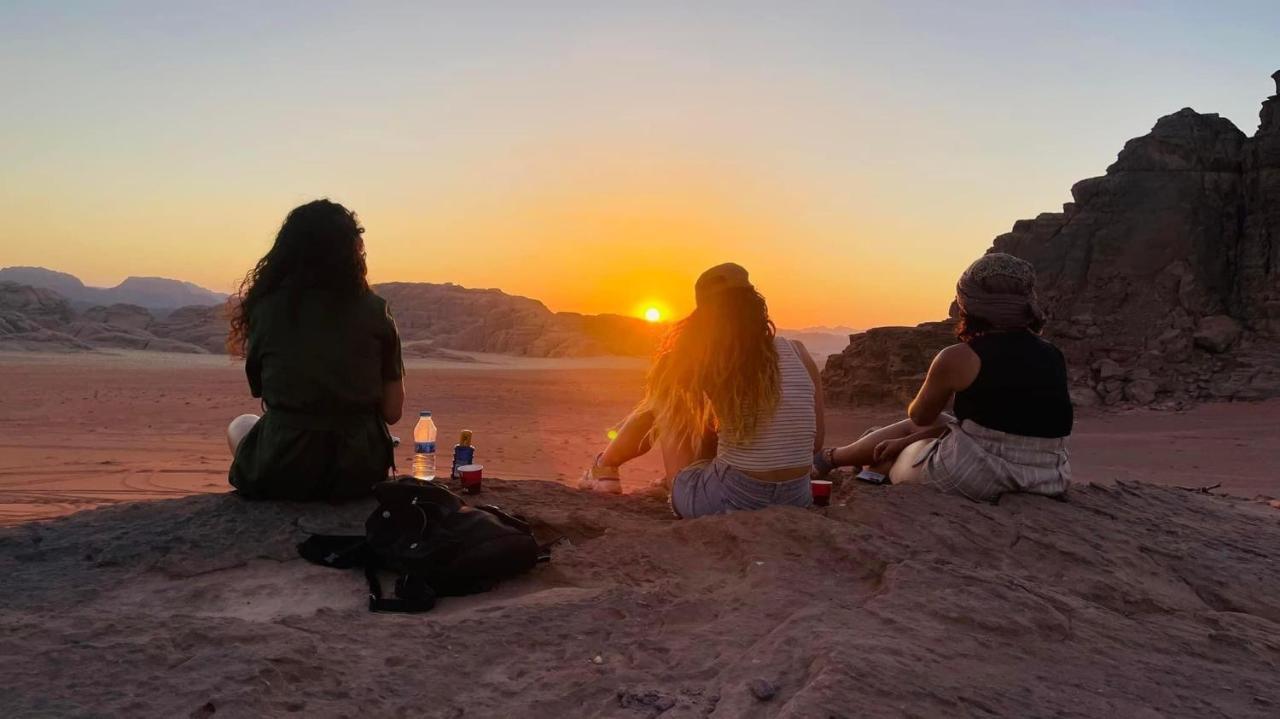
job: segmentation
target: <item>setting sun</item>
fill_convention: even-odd
[[[644,311],[643,316],[645,320],[651,323],[655,323],[661,320],[661,313],[659,309],[655,307],[649,307]]]

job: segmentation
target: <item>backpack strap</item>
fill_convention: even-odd
[[[366,565],[369,561],[369,553],[366,537],[358,535],[313,535],[297,545],[297,550],[300,556],[310,562],[324,566],[343,569]]]
[[[395,463],[395,442],[391,433],[390,427],[382,419],[381,413],[375,410],[375,414],[379,425],[383,430],[383,433],[386,440],[388,469],[388,479],[395,480],[398,474]]]
[[[530,523],[521,515],[507,512],[496,505],[487,505],[474,505],[475,509],[482,510],[494,516],[508,526],[533,537],[533,533]],[[548,563],[551,559],[551,548],[566,537],[561,536],[545,543],[538,543],[538,550],[537,563]]]
[[[510,513],[495,505],[487,504],[481,505],[471,505],[476,509],[484,511],[492,515],[498,519],[504,524],[523,533],[532,535],[532,530],[530,524],[522,516]]]
[[[422,596],[408,599],[403,598],[389,599],[383,597],[382,585],[377,573],[377,569],[371,565],[365,565],[364,570],[369,589],[369,600],[368,607],[370,612],[383,613],[416,613],[425,612],[433,608],[436,602],[436,596],[430,588],[423,584]]]

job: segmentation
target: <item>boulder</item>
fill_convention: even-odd
[[[1223,353],[1232,347],[1239,339],[1242,333],[1242,327],[1237,321],[1226,315],[1215,315],[1202,318],[1193,337],[1195,346],[1213,353]]]
[[[1094,364],[1094,369],[1100,381],[1112,380],[1124,376],[1124,369],[1116,362],[1108,358],[1104,358]]]
[[[136,330],[145,330],[153,323],[154,319],[149,311],[142,306],[129,304],[119,303],[107,306],[94,306],[85,311],[80,317],[84,320],[120,328]]]
[[[1124,388],[1123,393],[1124,399],[1134,404],[1143,406],[1151,404],[1156,398],[1158,386],[1154,381],[1148,380],[1136,380],[1128,383]]]
[[[1069,392],[1072,404],[1077,407],[1092,407],[1101,404],[1102,400],[1094,389],[1086,386],[1077,386],[1071,388]]]
[[[933,358],[941,349],[956,342],[951,322],[924,323],[916,327],[882,327],[851,335],[849,346],[840,354],[829,356],[823,374],[824,393],[829,400],[838,405],[872,405],[893,404],[904,406],[911,401],[923,380]]]

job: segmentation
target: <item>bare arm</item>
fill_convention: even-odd
[[[873,451],[873,461],[877,464],[889,461],[897,457],[905,448],[918,441],[939,438],[947,428],[947,424],[939,423],[901,438],[884,440],[877,444]]]
[[[383,420],[389,425],[393,425],[401,419],[403,412],[403,407],[405,399],[405,390],[402,378],[386,382],[384,385],[381,410]]]
[[[976,378],[981,366],[980,359],[967,344],[957,344],[945,348],[934,358],[925,380],[917,395],[908,408],[908,416],[917,426],[928,427],[935,423],[956,392],[966,389]]]
[[[816,432],[813,451],[818,452],[822,450],[825,440],[825,404],[821,379],[821,375],[812,357],[805,346],[800,342],[792,339],[792,343],[800,358],[809,373],[814,385],[814,402],[816,417]]]

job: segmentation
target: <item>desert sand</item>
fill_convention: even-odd
[[[227,491],[226,472],[230,457],[223,435],[227,421],[240,413],[261,411],[248,393],[241,365],[222,356],[177,355],[149,352],[102,352],[66,354],[0,353],[0,524],[51,517],[103,504]],[[492,477],[573,481],[605,441],[606,432],[629,412],[641,395],[644,361],[619,358],[556,360],[475,355],[481,362],[464,364],[425,360],[409,361],[406,416],[393,430],[400,437],[410,438],[418,409],[432,409],[441,431],[441,443],[451,446],[461,428],[473,429],[479,449],[477,457]],[[1076,476],[1084,481],[1109,482],[1117,479],[1189,487],[1221,484],[1220,490],[1244,497],[1280,496],[1280,478],[1272,462],[1280,453],[1280,436],[1269,429],[1280,422],[1280,402],[1207,404],[1187,412],[1082,412],[1071,446]],[[870,426],[897,420],[897,412],[881,408],[828,410],[829,441],[850,441]],[[628,492],[645,488],[661,475],[661,463],[655,455],[629,466],[624,481]],[[402,448],[397,461],[408,467],[408,448]]]
[[[370,507],[249,503],[224,492],[228,455],[221,433],[227,417],[254,409],[239,368],[226,359],[127,354],[0,357],[0,482],[7,526],[0,531],[0,646],[0,716],[617,716],[621,717],[1090,716],[1275,716],[1280,710],[1280,515],[1265,499],[1280,493],[1273,467],[1280,403],[1208,405],[1183,413],[1085,414],[1072,446],[1077,484],[1067,502],[1008,496],[996,507],[944,496],[923,487],[870,487],[841,479],[834,507],[806,511],[784,508],[683,522],[671,519],[661,498],[643,490],[659,471],[652,459],[627,474],[628,497],[593,496],[564,487],[638,396],[643,369],[635,365],[490,363],[483,365],[414,364],[409,377],[410,405],[435,410],[447,435],[464,426],[474,429],[489,479],[483,499],[530,516],[543,540],[558,539],[552,562],[485,595],[447,599],[426,616],[370,615],[360,574],[314,567],[297,558],[293,546],[310,532],[358,532]],[[890,412],[842,411],[832,415],[833,440],[893,417]],[[412,417],[395,428],[407,437]]]

